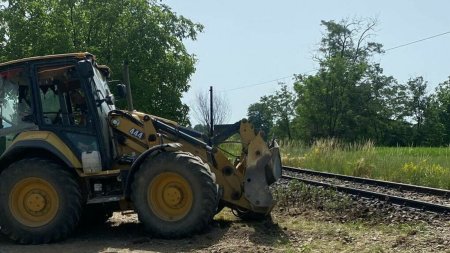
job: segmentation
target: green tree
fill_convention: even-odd
[[[319,64],[319,68],[317,74],[305,76],[301,75],[297,76],[294,86],[298,96],[298,104],[296,109],[298,117],[294,120],[295,128],[299,129],[301,137],[307,142],[317,138],[324,138],[335,137],[350,141],[373,139],[382,144],[392,141],[392,133],[406,131],[408,127],[408,123],[404,121],[407,96],[405,86],[401,85],[391,76],[385,76],[380,65],[372,62],[372,57],[383,52],[381,44],[370,41],[376,22],[372,21],[365,22],[344,20],[340,22],[330,21],[322,21],[325,31],[316,58]]]
[[[196,124],[193,128],[193,130],[200,132],[204,134],[208,134],[209,130],[209,129],[206,125],[200,124]]]
[[[426,106],[423,115],[423,123],[420,129],[420,133],[422,136],[420,145],[435,146],[448,145],[448,140],[445,139],[448,135],[446,131],[446,126],[444,126],[446,119],[440,117],[444,115],[443,107],[441,107],[437,96],[434,94],[428,97],[430,98],[426,102]]]
[[[280,89],[276,90],[275,94],[267,96],[267,104],[271,107],[273,118],[275,122],[275,126],[272,130],[272,134],[279,138],[285,138],[292,139],[292,121],[295,116],[295,108],[296,96],[294,92],[290,90],[285,83],[279,83]]]
[[[248,107],[247,114],[249,120],[254,126],[257,130],[262,130],[265,134],[267,138],[268,136],[266,135],[270,134],[270,132],[273,126],[273,118],[272,114],[271,109],[266,103],[260,101],[256,103],[252,104]]]
[[[295,108],[296,96],[294,92],[290,90],[288,86],[284,83],[279,83],[280,87],[275,93],[270,95],[261,97],[259,102],[249,106],[248,113],[249,120],[259,129],[263,130],[265,133],[278,138],[285,138],[292,139],[292,122],[295,116]]]
[[[167,6],[156,1],[138,0],[112,0],[108,1],[76,0],[37,0],[33,1],[17,0],[0,1],[4,7],[0,9],[0,60],[4,61],[31,56],[79,51],[88,51],[95,54],[100,62],[111,66],[114,79],[121,78],[123,60],[129,60],[135,108],[188,124],[187,114],[189,109],[180,99],[183,93],[189,89],[188,81],[195,69],[195,59],[193,55],[189,54],[183,44],[183,40],[188,39],[195,40],[198,32],[202,31],[202,25],[195,23],[188,19],[175,13]]]
[[[441,131],[442,140],[441,145],[446,145],[450,144],[450,86],[450,76],[447,80],[439,84],[436,89],[432,101],[434,101],[433,106],[435,109],[435,114],[437,114],[438,122],[438,127]]]
[[[422,144],[424,135],[422,129],[425,119],[425,114],[428,106],[432,106],[429,103],[429,96],[426,95],[427,83],[423,78],[424,77],[419,76],[419,77],[408,79],[407,85],[410,97],[409,102],[409,110],[412,118],[415,124],[414,129],[414,144],[418,145]]]

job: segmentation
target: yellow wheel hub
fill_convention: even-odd
[[[192,206],[193,200],[193,193],[189,182],[180,175],[172,172],[163,172],[154,178],[149,185],[147,194],[148,198],[147,197],[148,204],[152,211],[161,219],[168,221],[176,221],[181,219],[188,214]]]
[[[59,198],[57,193],[53,186],[48,182],[40,178],[30,177],[17,182],[10,193],[9,200],[9,204],[10,210],[15,219],[26,226],[33,227],[39,227],[47,224],[55,218],[59,207]]]

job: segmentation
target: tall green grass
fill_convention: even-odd
[[[283,165],[313,169],[320,171],[325,171],[348,175],[359,176],[426,186],[450,189],[450,147],[435,148],[429,147],[375,147],[373,142],[369,141],[357,143],[347,144],[335,139],[317,140],[309,147],[295,141],[285,141],[281,142]]]

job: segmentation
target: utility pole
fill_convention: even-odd
[[[123,66],[123,76],[126,87],[127,93],[127,104],[129,112],[134,110],[133,105],[131,90],[131,86],[130,82],[129,73],[128,60],[125,60]]]
[[[210,86],[210,90],[209,88],[210,94],[210,127],[209,131],[210,133],[210,137],[211,139],[214,135],[214,121],[213,114],[214,116],[213,109],[214,111],[213,104],[213,86]]]

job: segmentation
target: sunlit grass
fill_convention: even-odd
[[[359,143],[345,144],[335,139],[328,139],[326,140],[318,140],[310,148],[298,142],[282,142],[282,159],[283,165],[306,168],[322,171],[327,171],[342,174],[367,177],[434,187],[450,189],[450,147],[437,148],[427,147],[375,147],[371,141]]]

